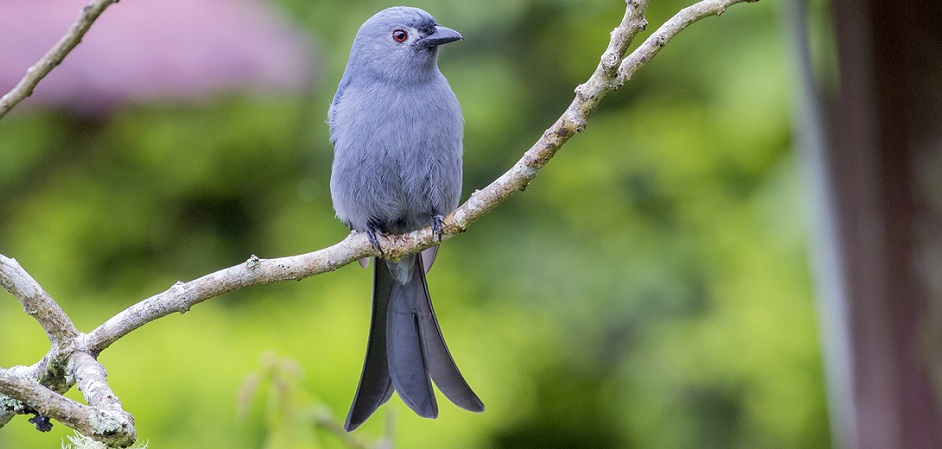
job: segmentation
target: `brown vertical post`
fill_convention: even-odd
[[[899,2],[837,0],[833,1],[839,62],[839,91],[830,116],[832,143],[827,157],[835,203],[847,302],[851,358],[855,435],[849,439],[861,448],[942,448],[942,292],[939,284],[942,277],[942,140],[942,3],[937,0],[910,0]]]

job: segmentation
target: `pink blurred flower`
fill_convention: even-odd
[[[312,38],[269,7],[255,0],[127,0],[111,6],[92,27],[85,38],[47,78],[40,82],[35,91],[21,106],[55,105],[86,114],[103,114],[115,107],[130,102],[199,100],[216,93],[236,90],[291,91],[309,88],[314,76],[314,48]],[[5,93],[14,86],[25,73],[67,30],[88,0],[0,0],[0,93]]]

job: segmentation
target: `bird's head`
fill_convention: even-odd
[[[354,41],[350,57],[350,64],[356,64],[355,69],[382,78],[407,81],[411,79],[417,80],[435,72],[439,45],[463,39],[461,35],[455,31],[437,24],[433,16],[421,9],[400,6],[388,8],[377,13],[366,21],[360,28]]]

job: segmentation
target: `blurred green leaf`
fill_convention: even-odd
[[[789,89],[774,2],[736,6],[683,32],[623,88],[605,100],[583,133],[573,138],[526,190],[445,245],[428,280],[443,331],[459,366],[487,406],[485,414],[466,413],[440,398],[442,415],[435,421],[419,418],[395,397],[354,435],[372,441],[384,433],[389,412],[395,414],[395,447],[825,448],[829,442],[820,359],[807,266],[800,191],[790,139]],[[50,112],[15,113],[0,123],[0,253],[17,258],[86,332],[123,308],[173,285],[243,261],[253,253],[266,258],[306,252],[334,243],[348,233],[332,212],[328,185],[331,155],[324,118],[358,25],[387,3],[280,0],[275,3],[322,41],[322,85],[296,96],[263,98],[235,94],[197,106],[149,105],[128,108],[107,119],[91,120]],[[314,430],[312,410],[331,410],[339,421],[353,398],[369,327],[371,273],[350,266],[309,280],[238,291],[200,305],[183,316],[169,316],[135,331],[100,355],[112,385],[151,447],[196,448],[346,447],[341,439]],[[461,101],[465,115],[465,193],[481,187],[506,170],[571,101],[573,88],[593,71],[625,2],[561,0],[446,2],[417,2],[466,39],[442,51],[441,67]],[[32,364],[48,349],[43,333],[5,292],[0,294],[0,365]],[[0,447],[48,448],[50,436],[36,432],[19,417],[0,431]],[[651,2],[647,35],[687,2]],[[297,361],[297,370],[269,360],[260,370],[257,360],[270,352]],[[54,427],[52,438],[68,436],[64,426]]]

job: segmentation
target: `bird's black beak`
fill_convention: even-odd
[[[422,47],[429,48],[436,47],[443,44],[463,39],[461,35],[456,31],[446,27],[436,25],[434,32],[426,36],[419,41],[419,43]]]

